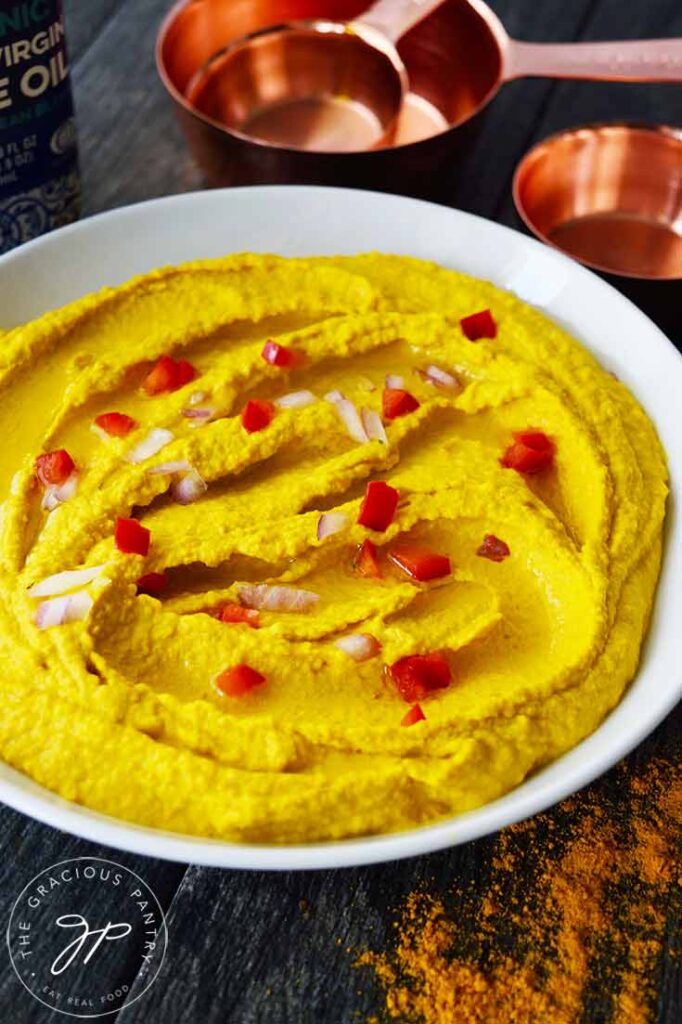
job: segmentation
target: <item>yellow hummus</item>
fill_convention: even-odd
[[[595,730],[635,674],[658,575],[666,488],[665,460],[653,427],[633,397],[575,341],[537,311],[489,284],[421,262],[384,255],[298,260],[242,255],[158,271],[76,302],[4,334],[0,359],[1,601],[0,755],[10,764],[70,800],[144,825],[245,841],[310,841],[404,829],[477,806],[504,793]],[[442,652],[451,669],[451,683],[418,701],[425,720],[400,725],[408,709],[387,668],[405,656]],[[381,412],[385,375],[398,376],[419,407],[385,423],[386,439],[357,440],[333,398],[337,390],[357,409]],[[252,583],[303,589],[317,598],[301,610],[259,609],[259,628],[218,619],[223,604],[241,604]],[[451,573],[421,584],[391,564],[385,553],[404,538],[451,559]],[[500,464],[515,432],[533,429],[552,438],[553,466],[531,476]],[[75,488],[48,507],[33,466],[39,453],[66,449],[76,466]],[[357,523],[368,480],[385,480],[400,493],[396,516],[382,533]],[[152,363],[164,354],[190,361],[197,377],[176,391],[147,395],[141,385]],[[249,398],[270,401],[305,389],[315,398],[299,408],[275,405],[271,423],[249,434],[239,418]],[[117,517],[138,519],[152,536],[148,556],[118,551],[113,538]],[[265,680],[238,698],[219,691],[214,681],[230,667],[248,665]],[[44,607],[60,589],[80,594],[79,610],[45,629]],[[137,426],[123,438],[92,432],[93,419],[111,410],[132,416]],[[461,329],[460,317],[490,309],[498,336],[470,342]],[[382,578],[363,577],[354,566],[355,552],[367,537],[377,546]],[[189,468],[209,486],[189,504],[179,504],[170,493]],[[376,653],[358,662],[336,643],[350,633],[373,637]],[[293,369],[268,364],[261,355],[268,338],[302,357]],[[510,554],[497,563],[477,553],[486,534],[504,541]],[[137,578],[165,572],[168,586],[158,597],[137,592]],[[59,572],[104,566],[90,582],[78,577],[30,589]],[[139,446],[159,429],[169,432],[157,453],[140,459]],[[437,386],[424,371],[434,366],[456,380],[456,387]],[[318,538],[320,517],[332,512],[335,531]]]

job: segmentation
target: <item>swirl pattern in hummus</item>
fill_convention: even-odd
[[[164,269],[81,300],[4,334],[0,364],[2,392],[0,642],[2,653],[0,753],[6,761],[64,797],[118,817],[168,829],[245,841],[311,841],[402,829],[475,807],[504,793],[597,728],[635,673],[658,576],[666,489],[666,464],[652,425],[632,396],[576,342],[540,313],[487,283],[410,259],[376,255],[298,260],[246,255]],[[451,558],[452,575],[425,585],[388,570],[379,581],[353,571],[354,551],[369,536],[382,552],[405,535]],[[30,585],[61,571],[100,565],[107,568],[84,588],[94,601],[86,618],[39,630]],[[402,375],[420,408],[386,423],[387,442],[354,440],[326,393],[338,389],[357,406],[379,411],[385,374]],[[426,721],[401,728],[407,706],[383,669],[408,654],[444,651],[453,681],[421,702]],[[259,629],[218,620],[212,611],[255,581],[299,587],[320,595],[316,605],[301,611],[262,610]],[[39,452],[64,448],[78,467],[78,490],[51,511],[44,511],[33,465]],[[557,445],[553,468],[529,477],[499,464],[514,430],[543,430]],[[383,534],[357,524],[360,503],[368,480],[387,480],[401,495],[396,517]],[[175,392],[149,396],[139,388],[149,363],[165,353],[190,360],[199,376]],[[279,408],[267,428],[247,434],[239,416],[248,398],[274,399],[307,388],[317,399],[302,409]],[[193,504],[180,505],[168,495],[170,475],[148,471],[170,461],[189,462],[209,486]],[[226,668],[241,663],[254,667],[267,681],[240,699],[218,693],[212,681]],[[112,541],[118,517],[136,517],[152,532],[149,555],[123,554]],[[470,342],[460,329],[459,318],[489,307],[498,325],[497,338]],[[140,426],[126,437],[98,437],[89,428],[108,409],[128,413]],[[347,633],[369,633],[382,645],[378,655],[357,663],[334,642]],[[163,450],[139,463],[125,457],[155,427],[173,434]],[[269,365],[260,355],[269,337],[304,356],[290,369]],[[149,572],[166,572],[169,586],[159,598],[137,593],[135,580]],[[498,563],[476,554],[487,533],[505,540],[511,555]],[[431,363],[458,377],[459,389],[438,389],[418,372]],[[218,412],[198,428],[184,413],[196,392]],[[347,514],[347,527],[318,540],[319,517],[332,509]]]

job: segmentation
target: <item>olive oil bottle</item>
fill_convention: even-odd
[[[19,244],[78,218],[80,210],[80,183],[75,125],[64,34],[62,0],[0,0],[0,254]]]

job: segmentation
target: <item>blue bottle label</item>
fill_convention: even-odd
[[[0,10],[0,253],[38,235],[76,219],[80,211],[80,184],[75,126],[66,52],[61,0],[25,0],[9,6],[3,3]]]

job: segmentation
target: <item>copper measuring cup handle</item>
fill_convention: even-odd
[[[442,4],[445,0],[378,0],[355,20],[363,26],[367,26],[379,32],[394,44],[414,26]]]
[[[504,79],[509,80],[526,76],[619,81],[659,81],[682,82],[682,38],[649,40],[609,42],[594,42],[559,44],[531,43],[509,39],[505,57]]]

